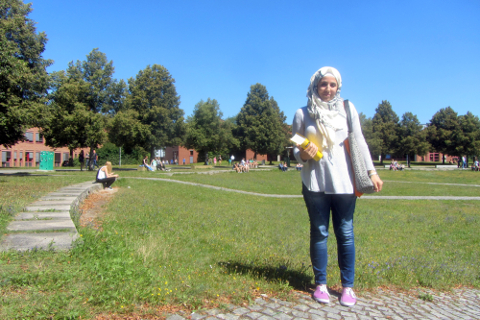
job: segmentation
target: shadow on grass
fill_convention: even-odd
[[[263,279],[270,282],[281,282],[286,283],[287,281],[289,285],[296,290],[303,291],[307,291],[311,286],[311,276],[307,275],[306,270],[309,266],[302,267],[301,270],[289,270],[287,266],[283,266],[275,267],[270,265],[254,264],[247,264],[240,262],[232,261],[234,262],[219,262],[218,265],[225,269],[229,274],[247,274],[258,279]]]
[[[40,174],[32,173],[34,174],[27,172],[18,172],[10,173],[2,172],[1,171],[0,176],[29,176],[34,177],[45,176],[49,176],[51,175],[44,174]]]

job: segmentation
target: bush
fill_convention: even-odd
[[[114,165],[119,165],[120,155],[120,151],[119,147],[115,146],[113,143],[107,142],[102,147],[97,150],[98,158],[99,156],[98,162],[100,166],[106,163],[106,161],[110,161]],[[125,153],[123,147],[121,150],[121,161],[122,165],[135,164],[140,164],[142,161],[142,150],[136,149],[132,150],[131,153]]]

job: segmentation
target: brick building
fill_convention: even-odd
[[[40,165],[40,151],[52,151],[55,153],[54,160],[54,166],[56,167],[61,166],[63,162],[69,160],[69,149],[65,147],[54,149],[45,145],[43,137],[39,132],[39,128],[30,128],[26,131],[25,136],[26,140],[23,142],[19,142],[10,148],[6,148],[0,144],[0,150],[2,157],[2,167],[31,167]],[[73,154],[74,158],[78,157],[82,149],[76,149]],[[89,150],[88,148],[83,148],[86,155]]]
[[[198,153],[193,149],[188,149],[180,146],[176,146],[174,147],[166,147],[165,150],[165,159],[170,163],[171,159],[175,162],[176,159],[178,164],[183,164],[183,159],[185,159],[185,164],[188,164],[197,163]]]
[[[183,147],[179,146],[173,147],[165,147],[165,158],[170,163],[172,159],[173,161],[177,160],[179,164],[183,164],[183,159],[185,159],[185,164],[192,164],[198,162],[198,152],[193,149],[187,149]],[[236,161],[240,161],[244,154],[246,160],[254,159],[255,153],[249,149],[240,157],[237,156],[235,157]],[[261,161],[263,160],[267,161],[267,155],[261,155],[257,154],[257,161]],[[225,160],[229,159],[222,159]]]

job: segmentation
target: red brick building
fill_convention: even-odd
[[[54,166],[61,166],[63,162],[69,160],[69,149],[65,147],[54,149],[45,145],[43,137],[39,132],[39,128],[31,128],[26,131],[25,136],[26,140],[23,142],[19,142],[10,148],[6,148],[0,144],[0,150],[2,157],[2,167],[31,167],[40,165],[40,151],[52,151],[55,153],[54,160]],[[73,154],[74,158],[78,157],[82,149],[76,149]],[[84,151],[86,155],[89,149],[85,147]]]
[[[170,163],[172,159],[173,161],[178,160],[177,164],[183,164],[183,159],[185,159],[185,164],[190,164],[197,163],[198,153],[193,149],[187,149],[183,147],[179,146],[174,146],[176,147],[166,147],[165,150],[165,159]]]
[[[247,150],[246,151],[246,160],[249,160],[254,159],[255,153],[255,152],[249,149]],[[261,162],[263,160],[267,161],[267,155],[265,155],[257,154],[256,158],[257,162]]]
[[[458,157],[456,156],[445,155],[441,153],[430,152],[423,156],[416,155],[414,161],[431,162],[443,162],[443,157],[445,157],[445,163],[453,163],[455,159],[455,162],[458,162]]]
[[[183,159],[185,159],[185,164],[192,164],[198,162],[198,152],[193,149],[187,149],[183,147],[179,146],[173,147],[165,147],[165,159],[169,161],[169,164],[173,159],[174,163],[176,159],[178,164],[183,164]],[[254,159],[255,153],[250,149],[245,152],[245,159],[247,160]],[[267,155],[261,155],[257,154],[257,161],[261,161],[263,160],[267,161]],[[236,158],[236,161],[242,160]],[[229,159],[223,159],[228,160]]]

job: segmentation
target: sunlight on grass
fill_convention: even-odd
[[[81,227],[82,237],[73,250],[67,253],[37,252],[22,253],[10,252],[0,253],[1,293],[4,302],[0,317],[19,315],[24,318],[68,317],[87,318],[104,311],[121,313],[136,312],[150,313],[167,304],[182,305],[191,309],[218,306],[222,304],[248,302],[263,293],[289,299],[291,290],[307,290],[312,284],[313,275],[309,255],[309,222],[303,198],[266,198],[162,181],[124,178],[115,183],[120,188],[115,199],[106,209],[107,214],[103,218],[103,232]],[[461,285],[480,287],[480,273],[478,269],[480,238],[479,230],[478,201],[435,201],[371,200],[358,200],[355,216],[355,227],[357,258],[355,286],[360,289],[381,286],[397,286],[403,288],[418,286],[446,289]],[[299,173],[273,171],[244,174],[189,175],[172,178],[270,194],[299,194]],[[330,229],[329,249],[328,286],[340,285],[334,234]],[[420,195],[431,191],[422,183],[413,183],[407,187],[387,183],[392,194]],[[442,172],[435,182],[458,181],[474,184],[479,174],[463,172],[459,175],[455,172],[446,175]],[[476,188],[456,186],[434,192],[447,195]],[[428,182],[428,175],[421,173],[401,176],[414,182]],[[401,175],[380,172],[381,178],[398,179]],[[39,185],[48,181],[52,176],[38,179]]]

